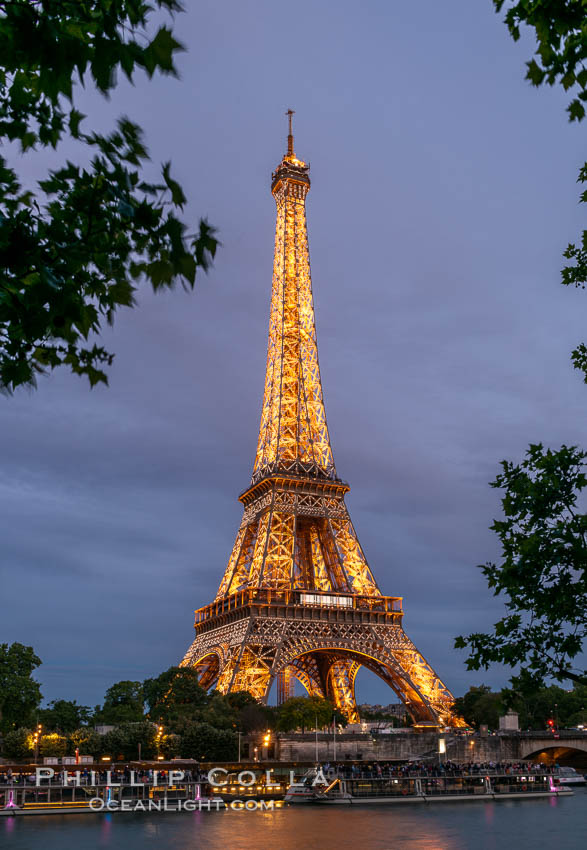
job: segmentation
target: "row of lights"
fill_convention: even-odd
[[[33,739],[35,754],[35,761],[36,761],[39,742],[40,738],[42,734],[42,724],[38,724],[36,730],[34,734]]]
[[[255,789],[259,792],[264,790],[266,786],[260,785],[255,786],[239,786],[238,789],[240,791],[246,791],[250,793],[253,793]],[[230,791],[237,791],[237,786],[224,786],[222,787],[213,787],[213,791],[222,793],[228,787]],[[281,790],[281,784],[275,784],[271,786],[271,790]]]
[[[158,729],[156,738],[157,748],[157,760],[163,760],[164,756],[160,754],[160,749],[163,732],[163,725],[158,725]]]

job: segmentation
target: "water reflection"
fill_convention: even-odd
[[[112,814],[105,814],[101,825],[100,842],[102,846],[109,846],[111,834],[112,820]]]

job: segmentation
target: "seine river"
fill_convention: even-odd
[[[66,847],[82,850],[189,850],[204,847],[208,850],[352,850],[496,850],[518,848],[533,850],[584,850],[587,846],[586,790],[578,788],[573,798],[486,803],[445,804],[315,808],[293,807],[267,812],[223,811],[184,813],[50,815],[0,819],[0,846],[9,850],[61,850]]]

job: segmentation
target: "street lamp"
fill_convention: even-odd
[[[157,750],[158,760],[161,759],[160,749],[161,745],[161,741],[163,733],[163,726],[159,724],[158,728],[157,737],[156,735]]]
[[[269,747],[271,736],[270,730],[267,730],[266,734],[264,735],[262,740],[263,744],[264,751],[263,758],[269,759],[268,747]]]
[[[241,760],[241,737],[242,733],[240,728],[238,728],[236,723],[232,723],[234,729],[235,728],[237,732],[238,738],[238,761],[240,764]]]
[[[446,739],[443,737],[439,737],[438,742],[438,756],[439,766],[442,762],[442,756],[446,754]]]
[[[42,725],[38,724],[36,730],[34,734],[34,761],[36,765],[38,758],[39,743],[41,735],[42,729]]]
[[[317,764],[318,762],[318,732],[317,717],[317,713],[315,716],[315,760]]]

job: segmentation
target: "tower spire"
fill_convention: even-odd
[[[327,426],[319,368],[309,255],[305,203],[310,184],[308,165],[293,154],[293,135],[291,131],[292,110],[288,110],[289,126],[288,151],[273,174],[271,188],[277,207],[272,295],[269,329],[265,386],[258,443],[252,482],[276,472],[313,474],[323,478],[335,479],[336,474]]]
[[[294,150],[293,138],[292,123],[292,118],[295,113],[295,110],[288,109],[286,113],[285,113],[288,117],[288,124],[289,128],[288,133],[288,143],[287,156],[291,157],[295,157]]]

